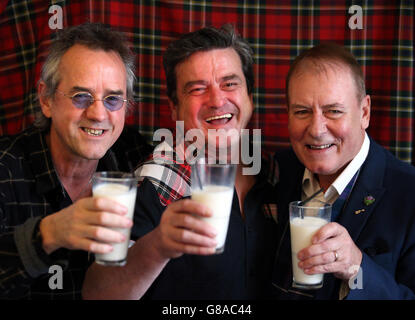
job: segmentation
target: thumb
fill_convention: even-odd
[[[313,245],[314,244],[317,244],[322,242],[334,236],[335,236],[337,227],[336,228],[336,223],[327,223],[318,230],[317,231],[313,236],[311,241]]]

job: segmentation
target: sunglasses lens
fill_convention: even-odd
[[[77,108],[84,109],[88,108],[91,105],[93,101],[93,97],[90,95],[86,93],[78,93],[72,97],[72,101],[73,103]]]
[[[104,100],[103,102],[106,108],[111,111],[115,111],[120,109],[123,105],[124,101],[121,97],[117,96],[107,96]]]

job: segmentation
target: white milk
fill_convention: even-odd
[[[114,183],[103,183],[96,186],[93,190],[93,197],[105,197],[115,201],[127,207],[128,211],[126,217],[132,219],[134,212],[135,203],[136,199],[136,188],[131,188],[129,191],[129,187],[125,185]],[[113,249],[110,253],[102,254],[96,254],[96,260],[111,261],[121,261],[126,259],[131,228],[113,228],[113,230],[117,230],[126,236],[126,242],[112,244]]]
[[[298,267],[298,262],[297,253],[306,247],[311,246],[311,239],[314,234],[324,225],[328,223],[327,221],[321,218],[315,217],[309,217],[307,216],[303,219],[299,218],[295,218],[290,221],[291,243],[292,255],[293,275],[296,283],[306,284],[311,285],[321,283],[323,280],[323,274],[308,275],[304,273],[302,269]]]
[[[217,233],[216,239],[217,243],[216,249],[218,250],[223,249],[225,243],[228,227],[233,197],[233,187],[211,185],[203,186],[203,190],[192,190],[192,199],[207,206],[212,210],[213,216],[208,218],[201,218],[205,220],[216,229]]]

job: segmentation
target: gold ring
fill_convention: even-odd
[[[338,260],[339,256],[337,251],[336,250],[332,251],[334,252],[335,258],[334,262],[336,262]]]

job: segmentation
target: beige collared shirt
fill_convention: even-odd
[[[350,181],[365,161],[369,151],[370,141],[367,134],[365,132],[365,137],[362,145],[358,153],[350,163],[346,167],[343,171],[330,186],[324,194],[322,193],[317,196],[316,199],[321,201],[326,202],[333,204],[346,187]],[[310,196],[321,188],[317,179],[313,173],[305,167],[302,183],[302,200],[303,200]]]

